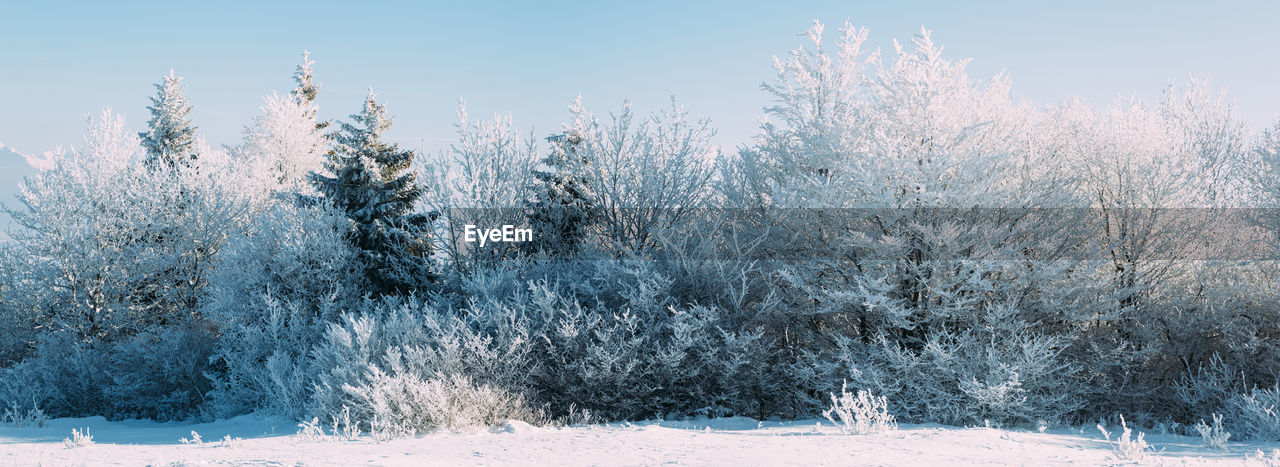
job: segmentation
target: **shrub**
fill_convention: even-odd
[[[33,407],[39,405],[50,417],[66,417],[93,414],[113,416],[115,412],[103,392],[111,384],[110,367],[103,344],[94,345],[79,341],[67,332],[56,332],[41,336],[33,355],[16,364],[0,370],[0,401],[5,406]]]
[[[203,319],[193,318],[183,322],[145,332],[110,347],[107,353],[111,383],[102,390],[104,397],[112,408],[111,412],[115,417],[130,418],[146,418],[164,421],[188,418],[197,414],[210,387],[206,374],[209,370],[209,362],[217,337],[212,325]]]
[[[69,438],[64,438],[63,443],[66,448],[69,449],[89,446],[94,444],[93,438],[87,426],[83,431],[76,429],[72,429],[72,436]]]
[[[1232,435],[1224,429],[1222,423],[1223,419],[1222,415],[1216,413],[1212,415],[1213,425],[1206,424],[1204,420],[1200,420],[1193,428],[1200,434],[1206,446],[1220,450],[1225,450],[1227,442]]]
[[[25,408],[21,406],[15,401],[11,401],[10,407],[6,409],[2,419],[6,422],[10,423],[17,427],[35,426],[36,427],[44,427],[49,420],[47,416],[39,406],[38,402],[33,401],[30,405]]]
[[[354,267],[354,253],[344,238],[346,220],[340,214],[324,206],[298,206],[287,200],[278,200],[229,240],[214,270],[209,293],[200,310],[219,325],[220,336],[213,354],[216,366],[211,372],[212,386],[208,411],[217,416],[230,416],[257,410],[298,418],[304,415],[320,370],[312,364],[311,349],[323,338],[327,323],[338,318],[341,311],[354,305],[363,280]]]
[[[886,399],[882,396],[877,397],[866,391],[859,390],[856,397],[846,391],[847,384],[841,387],[841,394],[838,399],[835,394],[831,394],[832,406],[821,414],[830,421],[838,426],[843,433],[857,435],[890,431],[897,428],[895,417],[888,412]]]
[[[318,366],[327,369],[318,378],[311,410],[315,415],[335,417],[339,414],[378,436],[412,434],[435,429],[497,423],[510,418],[524,418],[541,422],[543,417],[527,405],[524,397],[528,362],[527,353],[531,340],[517,324],[491,332],[483,331],[476,315],[449,315],[425,303],[388,299],[380,302],[367,301],[365,313],[344,315],[340,322],[332,324],[314,354]]]
[[[1116,445],[1113,451],[1119,459],[1125,460],[1142,461],[1152,448],[1145,440],[1145,434],[1139,431],[1135,439],[1132,435],[1132,430],[1121,415],[1120,419],[1122,430],[1122,434],[1117,440]]]
[[[1255,388],[1246,393],[1236,395],[1227,401],[1227,415],[1233,426],[1233,431],[1245,439],[1252,439],[1268,441],[1275,441],[1280,440],[1280,386],[1274,386],[1268,389]]]
[[[976,424],[984,421],[1030,425],[1042,420],[1055,422],[1065,419],[1081,406],[1083,388],[1076,379],[1077,367],[1061,353],[1067,344],[1060,338],[1039,334],[1013,316],[1011,307],[996,307],[983,314],[980,321],[967,329],[955,330],[940,326],[925,334],[924,342],[916,344],[893,338],[887,333],[856,339],[837,333],[830,337],[831,346],[804,349],[793,371],[803,386],[827,389],[829,381],[847,380],[854,385],[887,397],[894,413],[915,420],[960,424]]]

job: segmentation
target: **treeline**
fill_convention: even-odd
[[[728,154],[711,146],[712,126],[679,106],[642,118],[624,107],[603,120],[574,101],[561,131],[544,139],[522,137],[509,119],[474,121],[460,104],[456,140],[442,162],[428,164],[383,138],[392,121],[372,93],[349,121],[317,121],[312,64],[304,55],[289,96],[269,96],[239,145],[212,150],[197,137],[179,77],[158,84],[147,132],[135,136],[109,111],[91,125],[84,144],[57,156],[57,166],[26,180],[14,217],[21,226],[3,253],[0,400],[14,415],[37,409],[52,415],[158,418],[225,417],[256,411],[294,417],[345,420],[363,430],[391,436],[516,418],[545,423],[692,416],[815,417],[844,384],[884,396],[899,419],[960,424],[1078,423],[1117,416],[1176,428],[1222,413],[1235,436],[1280,440],[1280,274],[1269,259],[1280,220],[1267,209],[1250,210],[1236,229],[1214,224],[1219,210],[1275,207],[1280,199],[1280,125],[1253,136],[1225,98],[1203,78],[1168,87],[1157,102],[1125,98],[1101,109],[1076,100],[1041,108],[1015,98],[1007,75],[977,83],[924,32],[886,56],[863,49],[868,31],[846,26],[832,42],[815,22],[807,46],[774,61],[778,78],[762,87],[771,100],[754,138]],[[461,239],[467,226],[532,228],[533,241],[479,245]],[[1171,208],[1198,210],[1202,215],[1164,217]],[[1200,256],[1208,245],[1240,256]]]

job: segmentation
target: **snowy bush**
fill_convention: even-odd
[[[344,406],[340,414],[335,414],[331,415],[331,432],[335,438],[347,441],[357,440],[361,433],[358,421],[352,420],[349,408]]]
[[[1180,403],[1190,410],[1202,410],[1207,414],[1222,410],[1229,399],[1236,393],[1240,392],[1243,383],[1236,372],[1226,364],[1220,355],[1215,354],[1206,364],[1202,365],[1195,370],[1186,372],[1173,388]]]
[[[298,424],[299,429],[295,436],[298,439],[302,441],[322,441],[326,439],[326,436],[320,424],[318,417],[314,417],[309,421],[305,421]]]
[[[529,406],[522,397],[487,385],[475,385],[469,378],[459,375],[443,376],[425,379],[401,373],[387,374],[373,369],[367,383],[347,389],[355,398],[372,411],[371,429],[405,435],[440,429],[456,429],[473,426],[495,426],[507,420],[527,420],[538,424],[546,423],[546,416]],[[392,372],[401,370],[393,365]]]
[[[1063,421],[1080,406],[1082,386],[1075,378],[1076,371],[1061,354],[1064,346],[1060,340],[1051,336],[1038,335],[1007,314],[1015,311],[1008,307],[996,307],[988,310],[976,325],[964,331],[939,330],[925,337],[926,341],[917,348],[892,341],[886,334],[864,342],[839,335],[833,336],[834,348],[825,351],[807,350],[794,370],[797,375],[807,374],[804,384],[823,387],[826,381],[845,379],[858,386],[887,397],[894,412],[911,419],[960,424],[978,424],[983,420],[1028,425],[1042,420]]]
[[[203,445],[203,440],[200,434],[195,431],[190,431],[190,438],[180,438],[179,442],[183,444],[193,444],[198,446]]]
[[[94,444],[93,438],[89,431],[87,427],[82,430],[78,429],[73,429],[71,438],[64,438],[63,443],[65,448],[69,449],[90,446]]]
[[[366,431],[393,431],[399,434],[412,434],[436,429],[496,423],[509,418],[538,420],[522,396],[526,377],[528,337],[515,328],[515,334],[487,334],[471,326],[467,320],[438,311],[427,303],[388,300],[380,303],[366,302],[367,311],[358,315],[346,314],[340,322],[331,324],[324,340],[315,350],[316,364],[326,369],[316,384],[312,410],[316,415],[331,416],[346,413]]]
[[[49,419],[42,409],[39,407],[39,403],[33,401],[29,406],[25,407],[18,404],[17,401],[11,401],[10,406],[5,409],[2,419],[3,421],[11,424],[15,427],[24,427],[29,426],[44,427]]]
[[[114,411],[104,395],[104,389],[111,385],[110,366],[103,352],[97,347],[77,341],[69,332],[42,335],[33,355],[22,361],[0,371],[0,395],[7,406],[39,405],[52,417],[80,416],[87,414],[114,416]]]
[[[1212,425],[1206,424],[1204,420],[1201,420],[1193,427],[1200,435],[1204,441],[1205,445],[1218,450],[1225,450],[1227,442],[1232,435],[1224,429],[1222,422],[1223,418],[1221,414],[1212,414],[1213,421]]]
[[[163,420],[183,419],[198,414],[209,382],[204,376],[214,341],[208,323],[196,323],[159,328],[113,344],[80,342],[67,331],[43,336],[34,354],[22,362],[0,371],[0,400],[7,405],[40,409],[54,417],[98,415],[114,418],[142,417]]]
[[[217,445],[218,447],[236,449],[240,447],[243,438],[236,437],[232,437],[228,434],[219,440]]]
[[[152,130],[143,136],[170,135],[174,140],[149,139],[145,154],[137,138],[126,131],[124,121],[108,112],[92,122],[84,145],[54,156],[54,167],[24,180],[20,197],[25,209],[10,212],[22,229],[14,234],[15,245],[6,263],[21,270],[22,279],[5,291],[5,301],[22,313],[36,313],[40,331],[29,344],[35,351],[9,369],[4,386],[35,384],[45,388],[48,409],[59,416],[85,416],[181,418],[195,413],[208,386],[203,374],[214,335],[195,309],[209,282],[209,269],[228,231],[240,224],[244,204],[232,189],[236,182],[223,156],[204,147],[186,130]],[[168,77],[154,101],[152,125],[184,125],[179,107],[184,106],[176,78]]]
[[[1149,452],[1153,449],[1145,440],[1145,433],[1138,432],[1136,438],[1132,436],[1132,430],[1121,415],[1120,419],[1122,430],[1120,437],[1116,439],[1116,444],[1113,451],[1118,458],[1124,460],[1140,461],[1144,460]]]
[[[883,396],[877,397],[864,390],[858,390],[856,397],[846,391],[847,384],[842,386],[840,397],[831,394],[832,405],[821,414],[840,428],[843,433],[857,435],[890,431],[896,429],[896,418],[888,412],[887,401]]]
[[[1273,386],[1272,388],[1255,388],[1246,393],[1236,395],[1227,401],[1226,408],[1227,419],[1231,422],[1233,432],[1245,439],[1253,439],[1269,441],[1280,440],[1280,387]]]
[[[1254,460],[1263,465],[1270,467],[1280,466],[1280,449],[1275,449],[1271,450],[1270,454],[1265,453],[1260,449],[1256,449],[1254,453],[1246,457],[1247,460]]]
[[[347,244],[345,218],[324,205],[300,206],[285,198],[254,216],[245,229],[230,238],[213,271],[209,293],[204,300],[202,311],[218,324],[221,335],[213,355],[220,367],[212,374],[214,383],[209,409],[223,417],[258,409],[298,418],[304,414],[316,376],[321,370],[311,364],[311,349],[322,339],[327,323],[337,319],[341,311],[358,304],[363,282],[355,261],[355,251]]]
[[[148,169],[146,155],[139,152],[138,140],[126,132],[124,120],[107,112],[91,126],[85,145],[55,157],[56,166],[24,181],[21,198],[26,209],[10,212],[23,229],[14,234],[13,267],[24,268],[24,280],[16,282],[7,299],[22,309],[44,310],[41,319],[57,328],[69,329],[88,339],[107,342],[175,321],[192,312],[208,280],[208,269],[229,229],[236,227],[244,210],[231,188],[236,179],[225,176],[225,160],[207,152],[197,165],[162,169]]]
[[[649,260],[596,262],[587,283],[597,294],[579,300],[545,283],[531,285],[529,307],[543,317],[546,347],[540,348],[537,361],[543,366],[539,386],[555,413],[562,413],[574,404],[606,419],[630,419],[655,416],[675,416],[693,414],[718,415],[748,413],[758,382],[750,380],[759,369],[758,332],[726,326],[721,310],[702,306],[680,306],[670,295],[671,280]]]
[[[108,402],[115,417],[146,418],[163,421],[186,419],[199,413],[210,385],[206,375],[211,369],[209,362],[216,340],[216,332],[211,323],[200,319],[189,321],[144,332],[110,347],[106,355],[111,383],[103,389],[103,396]]]

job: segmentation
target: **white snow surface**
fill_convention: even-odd
[[[695,465],[933,465],[1280,465],[1257,456],[1259,450],[1270,454],[1279,444],[1231,443],[1225,452],[1204,447],[1199,438],[1148,433],[1146,439],[1156,449],[1141,462],[1119,459],[1112,450],[1116,442],[1104,440],[1096,429],[1051,429],[1044,432],[904,424],[897,431],[859,436],[844,435],[826,421],[767,421],[739,418],[681,421],[657,421],[562,427],[536,427],[515,420],[498,427],[462,432],[441,432],[381,442],[366,435],[356,440],[303,440],[296,435],[296,423],[283,419],[251,415],[209,423],[160,423],[149,421],[108,421],[100,417],[54,419],[43,427],[0,426],[0,463],[7,465],[357,465],[652,465],[669,463]],[[67,448],[62,441],[76,429],[88,428],[94,444]],[[183,437],[190,441],[195,430],[204,443],[180,442]],[[223,437],[241,438],[226,446]]]

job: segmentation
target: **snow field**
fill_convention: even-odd
[[[1258,457],[1258,451],[1269,452],[1280,445],[1257,443],[1230,443],[1227,450],[1210,449],[1198,438],[1175,435],[1147,434],[1147,440],[1155,449],[1140,462],[1117,458],[1114,439],[1106,442],[1096,430],[1078,428],[1035,431],[906,424],[895,431],[855,436],[845,435],[826,421],[759,422],[746,418],[680,421],[665,421],[562,427],[535,427],[513,420],[501,426],[464,432],[443,432],[381,442],[365,435],[355,441],[299,439],[294,424],[282,418],[244,416],[212,423],[159,423],[148,421],[109,422],[100,417],[55,419],[43,427],[0,427],[0,462],[9,465],[199,465],[203,464],[278,465],[654,465],[658,464],[731,465],[1280,465],[1280,461]],[[69,448],[62,442],[74,429],[87,427],[95,444]],[[201,443],[192,441],[192,431],[200,434]]]

